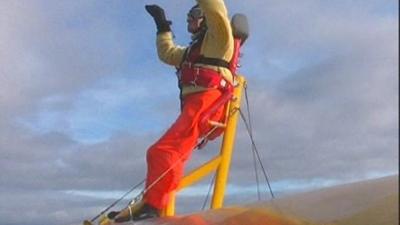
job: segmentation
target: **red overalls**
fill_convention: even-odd
[[[182,111],[178,118],[160,139],[148,149],[147,156],[147,172],[146,187],[147,191],[144,195],[144,202],[158,209],[164,209],[168,203],[169,193],[176,189],[183,175],[183,169],[186,162],[191,155],[192,151],[196,145],[198,140],[209,132],[212,127],[207,123],[201,123],[202,115],[205,112],[220,98],[223,92],[223,84],[228,85],[216,71],[209,69],[193,67],[200,54],[201,43],[192,45],[181,67],[181,75],[180,80],[182,85],[197,85],[211,89],[186,95],[182,99]],[[224,106],[222,105],[211,115],[209,119],[215,121],[223,121],[225,114]],[[159,176],[163,176],[158,182]],[[169,170],[164,176],[162,175]]]

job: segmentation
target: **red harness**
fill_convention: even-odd
[[[199,86],[207,88],[215,88],[220,89],[223,93],[220,98],[215,101],[210,108],[201,115],[200,126],[209,126],[209,118],[217,112],[222,107],[227,107],[229,102],[233,96],[233,85],[226,81],[222,75],[213,69],[203,68],[196,65],[203,56],[200,53],[202,40],[200,39],[189,47],[188,51],[185,55],[185,59],[181,65],[178,75],[180,86],[188,85],[191,86]],[[228,68],[231,72],[233,76],[236,76],[236,70],[238,66],[238,62],[240,53],[241,39],[234,39],[234,52],[231,60],[229,63],[221,60],[218,61],[219,64],[223,64],[223,67]],[[206,140],[212,140],[219,136],[224,132],[224,127],[217,128],[206,137]],[[215,121],[220,123],[224,123],[226,119],[224,117],[222,121]],[[207,59],[206,62],[199,62],[202,64],[209,64],[214,65],[216,64],[207,63]],[[215,59],[211,59],[212,62]]]
[[[184,86],[200,86],[206,88],[216,88],[221,89],[225,91],[231,89],[229,82],[225,80],[223,76],[215,70],[198,66],[196,63],[207,64],[213,65],[206,62],[204,63],[199,60],[204,58],[200,53],[202,38],[192,44],[188,49],[184,60],[180,66],[179,75],[180,84]],[[226,64],[228,66],[230,64],[222,60],[218,60]]]

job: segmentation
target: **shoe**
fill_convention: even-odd
[[[139,201],[129,206],[114,216],[114,221],[118,223],[122,222],[131,221],[129,220],[137,221],[152,218],[159,217],[159,210],[147,204],[142,201]]]
[[[137,212],[133,214],[132,220],[136,221],[153,218],[156,218],[160,216],[159,214],[159,210],[157,208],[150,206],[152,205],[144,204],[142,208],[137,211]]]
[[[100,219],[98,224],[101,225],[109,225],[113,224],[113,219],[114,221],[115,216],[119,214],[120,213],[116,211],[112,211],[106,215],[103,215]]]
[[[109,219],[113,219],[121,212],[119,211],[112,211],[108,213],[107,216]]]

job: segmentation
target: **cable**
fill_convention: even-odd
[[[257,187],[257,196],[259,201],[261,200],[260,185],[258,174],[258,169],[256,155],[256,151],[252,144],[253,167],[254,165],[255,176]],[[248,119],[249,123],[249,127],[251,135],[252,137],[253,135],[253,130],[249,104],[247,88],[247,83],[244,84],[245,94],[246,106]]]
[[[257,186],[257,198],[259,202],[261,200],[260,185],[258,173],[258,168],[257,163],[256,154],[254,150],[254,147],[252,150],[253,161],[253,165],[255,173],[255,177]]]
[[[252,144],[252,147],[256,155],[260,165],[268,186],[272,198],[275,198],[274,194],[271,187],[268,176],[265,169],[260,157],[258,149],[255,143],[253,135],[250,128],[250,124],[247,121],[241,109],[240,108],[238,109],[241,117],[244,123]],[[247,90],[247,86],[245,86],[245,90],[246,102],[248,106]],[[251,119],[251,117],[248,118]],[[250,111],[249,114],[250,116]]]
[[[209,186],[208,193],[207,193],[205,201],[204,200],[202,208],[201,210],[203,211],[205,208],[208,201],[209,197],[211,193],[211,190],[215,181],[216,173],[214,173],[214,175],[211,181]]]
[[[137,184],[128,191],[121,197],[115,201],[110,205],[104,209],[97,215],[93,218],[92,217],[91,222],[93,222],[102,215],[106,212],[113,207],[122,200],[130,193],[141,185],[146,181],[144,180],[143,180]]]
[[[272,198],[276,198],[275,197],[271,188],[270,183],[268,177],[266,173],[266,171],[260,158],[260,156],[256,145],[255,144],[254,140],[251,134],[250,134],[247,122],[244,116],[242,111],[239,109],[240,114],[242,119],[244,122],[249,135],[254,149],[256,150],[255,152],[261,167],[265,178],[269,188],[270,193],[272,197]]]

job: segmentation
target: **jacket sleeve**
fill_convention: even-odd
[[[201,53],[208,57],[220,58],[230,62],[233,52],[233,44],[232,29],[230,24],[230,20],[228,14],[225,4],[223,0],[197,0],[199,5],[205,14],[207,26],[207,32],[203,43]]]
[[[167,64],[177,67],[179,67],[180,64],[183,58],[184,54],[186,50],[186,47],[182,47],[175,44],[173,40],[173,36],[171,32],[162,32],[157,35],[157,50],[160,60]]]

